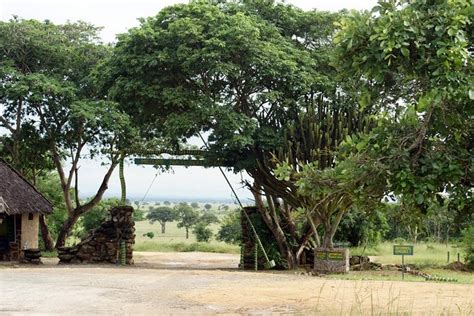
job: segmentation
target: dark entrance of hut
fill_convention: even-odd
[[[0,261],[17,261],[19,258],[19,245],[20,239],[19,233],[21,230],[21,217],[14,215],[8,216],[4,214],[0,214]]]

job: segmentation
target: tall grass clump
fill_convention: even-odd
[[[470,270],[474,270],[474,225],[471,225],[471,226],[463,230],[462,235],[462,246],[464,251],[466,264],[469,268]]]

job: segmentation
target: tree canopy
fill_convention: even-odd
[[[92,209],[101,199],[107,187],[108,181],[118,161],[118,155],[107,154],[110,164],[96,193],[90,200],[82,203],[79,192],[78,183],[79,162],[86,154],[90,158],[114,149],[133,139],[134,133],[129,121],[128,115],[119,110],[116,103],[107,100],[105,96],[99,93],[94,80],[94,68],[110,54],[110,48],[100,43],[97,36],[98,28],[83,22],[56,25],[48,21],[41,22],[15,18],[7,22],[0,22],[0,51],[2,58],[0,65],[0,101],[2,105],[0,119],[0,127],[4,127],[9,133],[5,136],[5,148],[13,164],[17,166],[34,177],[38,169],[53,168],[58,172],[68,216],[58,236],[57,246],[62,246],[68,234],[80,215]],[[69,162],[68,171],[62,163],[66,158]],[[20,159],[24,156],[32,159]]]

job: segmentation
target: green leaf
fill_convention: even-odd
[[[402,46],[401,51],[402,55],[406,57],[409,57],[410,52],[409,51],[407,48],[403,47]]]

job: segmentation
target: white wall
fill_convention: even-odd
[[[38,244],[39,222],[39,214],[33,214],[33,218],[29,220],[29,214],[22,214],[21,235],[21,246],[20,244],[21,249],[25,249],[38,248]]]

